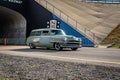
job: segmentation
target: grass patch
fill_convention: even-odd
[[[114,44],[116,45],[113,45],[109,48],[120,48],[120,44]]]
[[[17,80],[13,78],[8,78],[2,77],[0,75],[0,80]]]
[[[103,40],[101,44],[116,44],[111,46],[113,47],[111,48],[119,48],[120,44],[120,25],[118,25],[107,37]]]

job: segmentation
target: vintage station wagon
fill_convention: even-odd
[[[66,35],[64,31],[60,29],[48,28],[44,28],[46,29],[36,29],[31,31],[30,35],[27,39],[26,43],[29,47],[30,46],[31,49],[33,49],[37,47],[46,47],[47,49],[54,48],[59,51],[60,50],[62,50],[64,48],[71,48],[72,50],[76,50],[81,47],[81,39],[70,35]]]

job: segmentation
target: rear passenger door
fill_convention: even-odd
[[[40,37],[41,35],[41,31],[36,31],[35,33],[34,40],[34,44],[37,46],[39,46]]]
[[[40,37],[40,44],[41,46],[45,46],[46,47],[50,45],[50,31],[48,30],[43,30]]]

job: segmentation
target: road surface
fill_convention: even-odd
[[[23,56],[27,57],[40,58],[52,60],[56,60],[63,61],[71,62],[84,63],[93,64],[111,66],[115,66],[120,67],[120,49],[102,48],[88,48],[86,47],[80,48],[76,51],[72,51],[69,49],[65,49],[62,51],[57,51],[53,49],[49,50],[45,49],[45,48],[29,49],[29,47],[27,46],[0,46],[0,54],[7,54],[17,56]]]

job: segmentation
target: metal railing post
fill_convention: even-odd
[[[60,12],[58,8],[57,10],[59,11],[60,15],[59,15],[61,19],[61,10]]]
[[[84,32],[86,36],[86,28],[84,28]]]
[[[76,28],[77,30],[77,21],[75,21]]]
[[[45,1],[46,3],[46,10],[47,8],[47,1]]]
[[[67,17],[67,24],[68,22],[68,15]]]
[[[54,10],[54,6],[53,9],[53,13],[55,13]]]
[[[93,33],[93,42],[95,43],[96,42],[95,39],[95,33]]]

